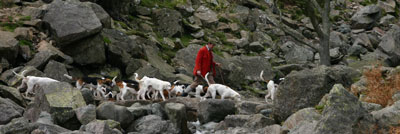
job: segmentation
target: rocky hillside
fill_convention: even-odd
[[[309,19],[298,6],[289,0],[123,0],[0,0],[0,105],[0,133],[19,133],[23,134],[62,133],[68,134],[79,133],[186,133],[218,133],[222,134],[241,133],[314,133],[318,134],[335,133],[400,133],[400,104],[399,100],[400,78],[398,65],[400,64],[400,0],[332,0],[330,16],[332,23],[330,38],[330,54],[332,66],[319,66],[320,55],[315,48],[319,43],[319,39]],[[214,49],[214,60],[223,64],[217,71],[216,82],[227,85],[242,94],[242,101],[210,99],[205,101],[196,98],[180,97],[161,102],[132,100],[115,102],[94,97],[89,89],[77,90],[72,80],[65,78],[64,74],[75,76],[117,76],[123,79],[132,79],[134,73],[144,76],[154,77],[171,82],[178,80],[184,83],[191,83],[195,57],[199,48],[209,41],[217,45]],[[23,97],[17,89],[22,80],[11,72],[20,72],[27,69],[27,75],[53,78],[61,82],[35,88],[35,97]],[[274,100],[265,101],[267,83],[260,79],[259,74],[264,69],[264,79],[273,80],[286,78],[279,86]]]

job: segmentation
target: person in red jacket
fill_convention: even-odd
[[[201,48],[200,49],[196,57],[195,66],[193,71],[194,79],[193,83],[184,90],[183,96],[187,96],[187,93],[191,91],[199,85],[204,79],[205,75],[209,72],[213,75],[208,75],[208,79],[211,85],[215,83],[214,78],[216,73],[215,68],[217,66],[221,66],[221,64],[219,63],[214,62],[212,52],[212,50],[215,45],[216,44],[210,43],[206,43],[208,44]]]

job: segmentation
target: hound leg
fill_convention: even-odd
[[[160,94],[163,100],[164,102],[165,100],[165,98],[162,91],[159,91]]]
[[[214,92],[211,92],[212,99],[215,99],[216,95],[216,91],[212,91]]]

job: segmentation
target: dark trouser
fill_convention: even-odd
[[[202,84],[206,84],[205,81],[206,83],[205,78],[203,81],[202,79],[204,78],[199,77],[201,76],[196,75],[192,84],[186,88],[184,92],[187,93],[191,91],[196,88],[199,84],[204,83]],[[208,74],[208,79],[210,83],[211,84],[215,84],[215,82],[212,74],[211,72],[209,76]]]

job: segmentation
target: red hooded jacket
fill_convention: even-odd
[[[203,77],[205,77],[206,73],[209,72],[210,72],[211,68],[212,68],[214,78],[216,73],[215,68],[216,63],[214,62],[212,52],[208,50],[206,46],[203,46],[198,52],[195,63],[195,66],[193,71],[193,75],[196,76],[197,74],[197,70],[200,70]]]

